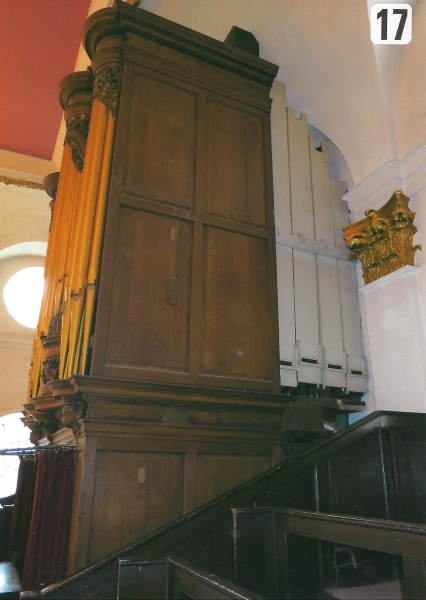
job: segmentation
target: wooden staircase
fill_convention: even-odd
[[[215,590],[210,597],[268,598],[339,598],[339,575],[348,557],[354,557],[353,564],[362,563],[356,553],[390,556],[383,564],[392,575],[402,566],[403,598],[426,598],[424,561],[426,554],[426,485],[426,414],[377,412],[264,474],[236,488],[150,535],[145,539],[70,577],[64,581],[43,590],[40,596],[52,598],[98,598],[106,600],[120,597],[147,598],[136,577],[131,595],[124,595],[123,576],[129,584],[130,570],[140,572],[154,561],[166,579],[160,586],[168,593],[157,597],[208,597],[195,595],[197,586],[183,589],[174,586],[177,571],[181,580],[212,583]],[[226,591],[238,595],[217,595]]]

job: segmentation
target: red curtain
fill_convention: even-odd
[[[12,520],[9,540],[8,553],[8,560],[13,562],[17,569],[20,576],[22,577],[29,528],[31,519],[36,481],[37,465],[36,457],[33,455],[29,456],[21,456],[20,459]]]
[[[31,521],[29,529],[22,583],[23,590],[33,590],[37,591],[63,578],[65,572],[69,525],[71,510],[75,456],[75,449],[66,448],[45,449],[37,454],[37,473],[34,500]]]

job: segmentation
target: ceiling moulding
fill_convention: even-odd
[[[371,209],[378,210],[383,204],[384,199],[388,199],[396,189],[403,189],[402,179],[400,173],[400,166],[397,161],[393,161],[380,169],[371,177],[366,180],[344,195],[343,198],[346,201],[351,212],[351,221],[357,221],[365,216],[365,211]]]
[[[3,183],[7,185],[14,185],[20,187],[25,187],[33,189],[38,189],[43,190],[43,184],[38,183],[22,179],[18,179],[1,175],[0,176],[0,183]]]
[[[34,330],[28,328],[28,332],[20,334],[4,333],[0,335],[0,351],[7,351],[10,353],[11,349],[18,350],[22,350],[29,359],[31,358],[31,353],[33,342]]]
[[[35,187],[29,184],[40,184],[40,189],[42,189],[43,178],[50,173],[56,170],[54,162],[4,150],[0,150],[0,181],[7,184],[11,184],[29,187]]]
[[[426,172],[425,168],[426,160],[426,144],[401,161],[393,161],[377,171],[374,175],[366,180],[342,197],[348,204],[353,221],[359,220],[365,215],[365,211],[371,209],[379,209],[385,199],[391,196],[395,190],[402,189],[406,195],[411,198],[421,191],[426,188]]]

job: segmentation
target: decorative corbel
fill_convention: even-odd
[[[76,167],[79,172],[83,172],[85,154],[90,122],[90,115],[83,113],[73,116],[66,121],[66,126],[67,130],[64,143],[70,145],[72,152],[72,159]]]
[[[53,220],[56,197],[59,180],[60,172],[55,172],[46,176],[43,181],[43,186],[46,192],[52,199],[49,204],[51,211],[51,219],[49,229],[50,232]]]
[[[414,253],[422,248],[418,245],[413,246],[413,237],[417,230],[413,223],[416,214],[408,208],[409,198],[400,191],[395,191],[387,203],[378,210],[369,209],[365,212],[366,218],[355,223],[344,227],[346,245],[351,250],[349,260],[361,260],[364,282],[367,284],[400,268],[407,265],[414,265]]]
[[[101,64],[95,71],[95,78],[93,96],[105,104],[115,119],[117,113],[118,101],[120,89],[122,65],[117,62]]]
[[[61,81],[59,86],[60,92],[59,96],[61,104],[65,112],[65,121],[67,130],[64,143],[70,145],[72,152],[72,159],[78,171],[82,172],[84,165],[85,152],[90,124],[90,120],[92,104],[93,80],[93,74],[90,69],[85,72],[76,72],[67,76]]]

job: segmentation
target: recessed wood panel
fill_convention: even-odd
[[[203,312],[203,372],[207,374],[229,376],[239,376],[255,379],[271,379],[270,367],[268,302],[267,245],[266,240],[215,228],[206,228]]]
[[[122,206],[120,214],[120,232],[116,258],[114,283],[111,305],[108,344],[108,363],[113,364],[185,371],[188,361],[189,290],[192,223]]]
[[[252,478],[271,468],[271,457],[249,456],[234,456],[200,455],[198,458],[198,477],[197,504],[201,505],[209,501],[215,497]]]
[[[183,492],[184,458],[182,454],[104,451],[97,453],[92,519],[91,524],[89,562],[93,562],[130,543],[182,515],[183,509]]]
[[[384,478],[383,460],[380,436],[380,430],[377,429],[371,433],[362,437],[354,443],[343,448],[329,458],[329,467],[332,503],[331,510],[337,514],[342,514],[385,519],[389,518],[386,485]]]
[[[124,188],[126,192],[160,201],[191,208],[193,204],[196,116],[197,99],[194,93],[136,74],[133,79],[130,124],[128,135]]]
[[[426,439],[426,430],[419,424],[418,429],[390,429],[390,438],[391,438],[398,506],[398,519],[414,523],[426,523],[426,496],[425,473]]]
[[[261,118],[234,108],[215,102],[209,102],[207,116],[207,170],[206,185],[207,211],[214,214],[261,226],[265,226],[265,190],[263,140],[263,122]]]

